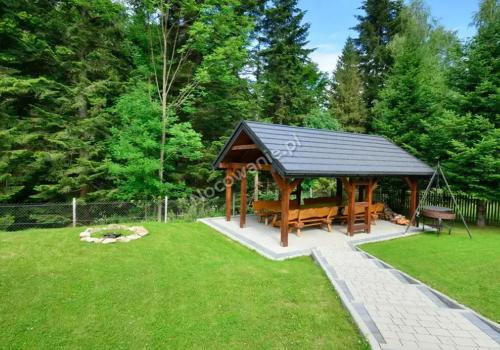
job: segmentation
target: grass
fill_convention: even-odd
[[[365,250],[397,268],[420,280],[495,321],[500,323],[500,227],[494,227],[480,228],[472,227],[473,239],[469,239],[464,228],[455,228],[450,236],[446,233],[439,236],[430,232],[415,236],[383,242],[366,244],[361,247]]]
[[[295,348],[364,349],[368,347],[322,271],[307,257],[281,262],[271,261],[220,235],[201,223],[145,224],[151,235],[132,242],[109,245],[92,244],[80,242],[78,236],[81,229],[32,230],[12,233],[0,233],[0,348],[19,349],[86,348],[99,349],[175,348],[218,349],[276,349]]]

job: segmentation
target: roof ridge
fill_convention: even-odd
[[[368,134],[352,132],[344,131],[340,131],[324,129],[320,129],[316,128],[308,127],[297,126],[284,124],[278,124],[267,122],[248,120],[242,120],[242,122],[246,124],[250,123],[254,123],[264,125],[293,128],[300,129],[325,132],[330,133],[343,134],[361,136],[368,137],[372,137],[386,139],[384,136],[376,134]]]

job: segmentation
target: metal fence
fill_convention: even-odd
[[[126,223],[152,221],[170,222],[175,221],[192,221],[198,218],[223,215],[224,209],[224,204],[220,199],[202,200],[185,199],[169,200],[165,198],[157,201],[131,201],[95,202],[87,203],[74,200],[69,203],[19,204],[0,204],[0,230],[14,231],[30,228],[47,228],[96,225],[112,223]]]

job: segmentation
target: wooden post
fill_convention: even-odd
[[[416,221],[414,217],[417,207],[417,199],[418,195],[417,186],[417,180],[412,178],[410,178],[408,182],[408,183],[410,187],[410,195],[409,212],[409,216],[410,218],[414,218],[412,223],[411,221],[411,225],[415,226],[416,225]]]
[[[226,206],[225,211],[226,221],[230,221],[231,220],[232,200],[232,185],[233,181],[232,176],[233,172],[231,168],[227,168],[226,171],[226,177],[225,181],[226,189]]]
[[[288,181],[284,181],[282,188],[281,197],[281,222],[280,230],[281,228],[280,242],[283,247],[288,247],[288,225],[289,203],[289,196],[290,192],[289,189],[290,187]]]
[[[347,230],[349,235],[352,236],[354,233],[354,229],[355,207],[356,184],[352,181],[351,180],[349,184],[348,197],[348,221]]]
[[[301,181],[299,178],[291,182],[272,171],[271,173],[276,183],[280,190],[281,212],[280,227],[281,229],[280,242],[283,247],[288,247],[288,220],[290,195],[293,190],[298,186]]]
[[[374,186],[374,180],[370,179],[367,186],[366,199],[367,205],[367,209],[365,217],[365,231],[368,233],[372,232],[371,231],[371,224],[372,204],[372,194]]]
[[[299,208],[301,204],[302,190],[302,189],[301,185],[302,181],[300,181],[297,186],[296,193],[297,206],[298,204]]]
[[[240,206],[240,228],[244,227],[246,223],[247,199],[247,178],[246,169],[244,168],[242,169],[241,170],[241,185]]]
[[[343,191],[342,181],[341,178],[337,178],[336,181],[336,196],[340,201],[339,205],[340,204],[342,203]]]

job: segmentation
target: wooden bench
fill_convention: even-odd
[[[257,201],[253,201],[252,206],[255,214],[259,219],[260,223],[264,219],[266,226],[268,223],[269,217],[273,216],[273,222],[275,222],[279,213],[281,212],[281,201],[277,200],[259,200]],[[297,208],[296,202],[291,200],[289,206],[291,208]]]
[[[297,236],[301,237],[301,229],[305,227],[314,226],[320,226],[326,225],[328,232],[332,232],[332,221],[334,217],[338,211],[338,207],[334,206],[328,207],[319,207],[307,208],[293,209],[289,211],[288,218],[288,224],[290,228],[295,228],[296,230]],[[280,221],[276,220],[273,224],[275,226],[280,226]]]
[[[264,220],[266,225],[268,224],[268,220],[270,216],[274,215],[276,212],[280,210],[280,201],[276,200],[259,200],[257,201],[253,201],[252,205],[255,215],[259,218],[259,222],[263,222],[261,221]]]
[[[348,222],[347,221],[349,213],[348,206],[345,206],[341,212],[336,218],[335,216],[335,220],[339,220],[341,225],[342,225]],[[355,208],[354,212],[355,221],[357,220],[364,219],[365,212],[365,208],[364,206],[356,205]]]
[[[372,224],[376,224],[376,221],[384,211],[384,204],[379,202],[377,203],[372,204],[371,209],[371,220]]]

